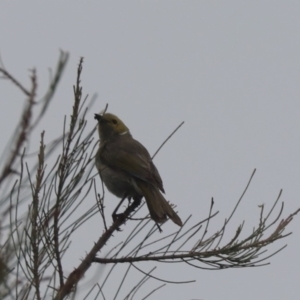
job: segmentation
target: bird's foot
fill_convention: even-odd
[[[125,222],[126,217],[124,213],[120,213],[118,214],[114,214],[112,215],[113,221],[113,222],[117,222],[116,221],[121,219],[123,223],[124,220]],[[118,231],[122,231],[119,226],[116,230]]]

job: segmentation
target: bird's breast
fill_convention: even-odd
[[[124,197],[125,194],[127,197],[142,196],[141,192],[136,183],[136,180],[131,176],[121,170],[117,170],[104,163],[100,158],[100,157],[96,155],[96,166],[98,170],[102,180],[109,191],[116,196],[120,198]]]

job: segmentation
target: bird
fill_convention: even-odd
[[[165,198],[162,193],[165,193],[162,180],[158,171],[147,149],[138,141],[133,138],[128,127],[124,124],[125,123],[114,114],[106,113],[95,114],[95,118],[98,122],[98,130],[100,141],[99,148],[95,157],[95,164],[101,179],[109,191],[122,200],[114,211],[113,218],[124,199],[134,199],[134,201],[140,201],[144,196],[152,220],[157,224],[161,224],[170,219],[179,226],[183,225],[180,218]]]

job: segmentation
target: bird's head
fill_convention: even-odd
[[[110,113],[105,113],[103,114],[95,114],[95,118],[98,122],[98,127],[99,135],[101,140],[107,140],[105,139],[115,138],[115,137],[129,134],[130,136],[130,132],[127,126],[116,116]]]

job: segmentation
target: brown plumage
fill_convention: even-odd
[[[126,126],[119,118],[109,112],[102,115],[95,114],[95,118],[100,123],[98,128],[100,139],[100,146],[95,158],[96,162],[96,166],[103,181],[110,192],[120,198],[128,198],[139,199],[145,197],[151,218],[158,223],[162,223],[166,221],[168,216],[177,225],[182,226],[182,222],[180,218],[165,199],[161,192],[164,192],[162,180],[157,169],[153,163],[149,153],[146,148],[132,137],[129,130]]]

